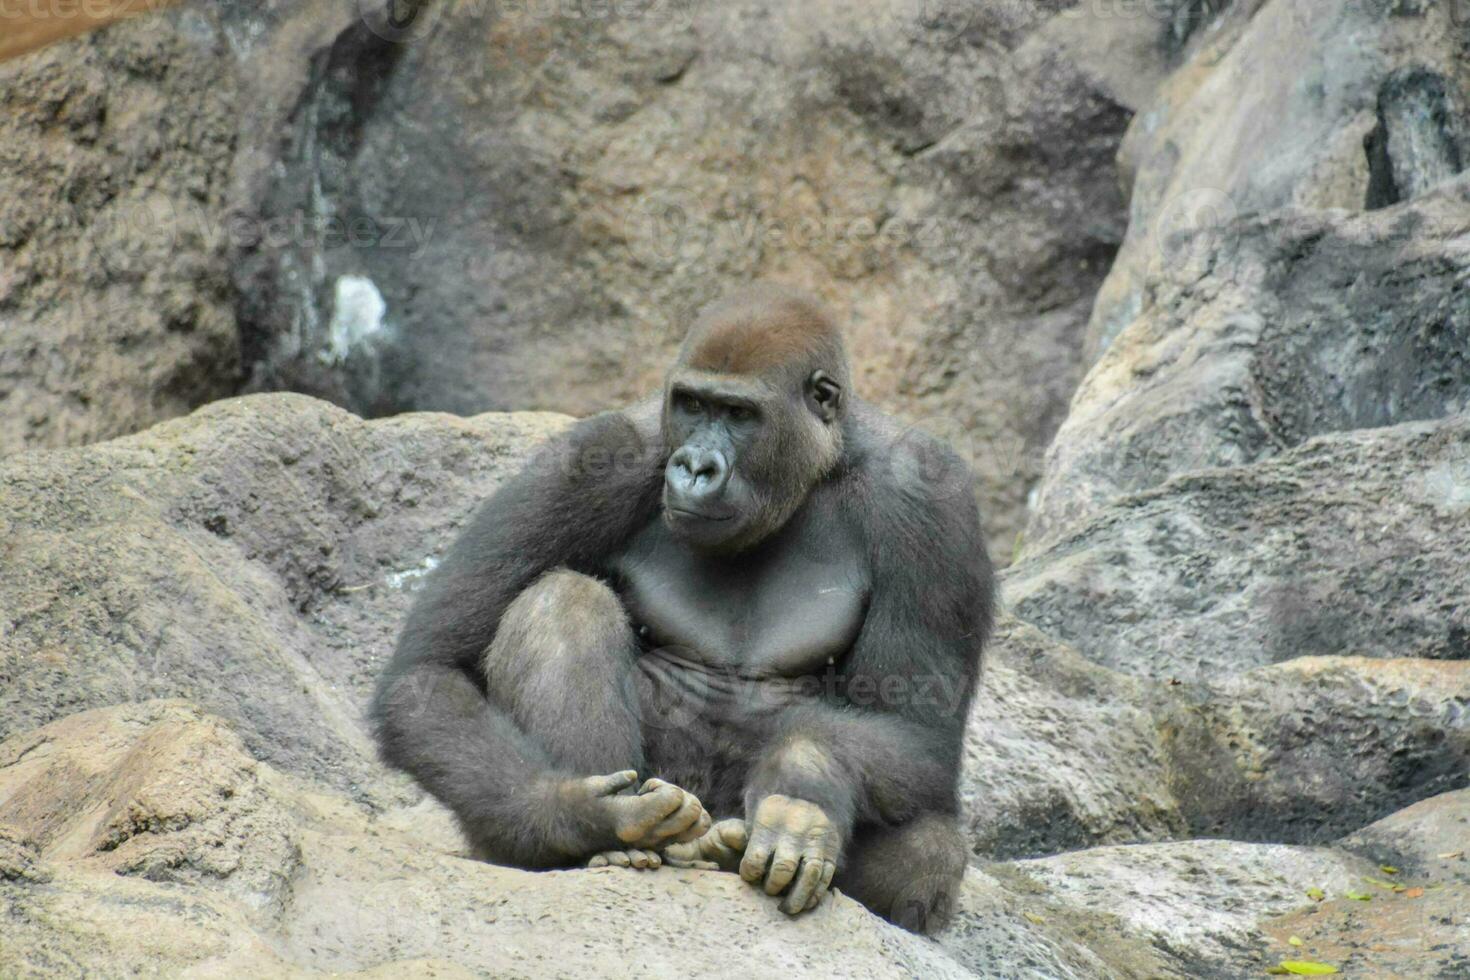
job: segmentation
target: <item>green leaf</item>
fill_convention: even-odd
[[[1304,940],[1300,937],[1292,934],[1287,941],[1292,947],[1302,947],[1305,945]]]
[[[1325,899],[1325,894],[1321,888],[1313,887],[1306,890],[1305,895],[1315,901],[1320,902]]]
[[[1365,893],[1354,891],[1348,891],[1343,894],[1348,899],[1367,902],[1367,901],[1371,901],[1372,896]]]
[[[1400,869],[1396,867],[1388,865],[1380,865],[1380,871],[1385,874],[1390,875],[1394,875],[1398,874]]]
[[[1278,965],[1290,975],[1307,975],[1311,976],[1335,974],[1339,972],[1337,968],[1328,964],[1311,961],[1283,961]]]

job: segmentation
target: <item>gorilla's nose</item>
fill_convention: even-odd
[[[666,471],[666,480],[669,486],[686,501],[694,504],[717,498],[726,485],[729,474],[729,466],[724,454],[717,450],[686,446],[676,451],[670,459]]]

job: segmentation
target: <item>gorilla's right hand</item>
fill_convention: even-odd
[[[670,844],[696,840],[710,828],[711,819],[696,796],[658,778],[649,779],[633,794],[624,792],[637,784],[636,771],[627,770],[613,774],[569,780],[561,786],[561,799],[581,814],[605,840],[605,846],[596,848],[595,853],[649,849],[658,849]]]
[[[687,868],[733,872],[738,871],[747,843],[747,826],[742,818],[730,818],[714,824],[708,832],[698,839],[690,842],[673,844],[663,850],[661,857],[663,863],[676,868]]]

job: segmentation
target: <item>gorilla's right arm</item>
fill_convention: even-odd
[[[589,569],[656,512],[662,477],[659,450],[624,413],[608,413],[585,420],[540,451],[525,470],[507,482],[482,506],[430,579],[411,612],[395,652],[378,685],[371,712],[384,762],[403,770],[454,811],[476,851],[495,860],[526,867],[560,866],[612,846],[600,800],[630,785],[631,777],[621,773],[602,781],[584,779],[589,774],[560,772],[546,753],[488,697],[478,665],[507,607],[530,583],[552,568]]]

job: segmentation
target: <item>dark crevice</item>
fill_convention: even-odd
[[[1375,210],[1415,198],[1464,170],[1464,142],[1460,117],[1444,78],[1418,67],[1398,72],[1385,81],[1379,93],[1376,125],[1363,141],[1370,175],[1364,208]]]
[[[1364,208],[1371,211],[1391,206],[1400,202],[1403,198],[1394,178],[1392,161],[1388,148],[1388,134],[1381,110],[1375,128],[1363,139],[1369,172],[1369,179]]]
[[[1232,0],[1177,0],[1171,11],[1167,10],[1162,43],[1166,53],[1172,60],[1177,60],[1200,29],[1212,22],[1230,6]]]
[[[383,383],[378,364],[338,366],[337,371],[323,366],[317,356],[332,302],[324,282],[312,282],[313,272],[332,240],[316,223],[329,213],[339,229],[353,227],[355,221],[378,227],[361,205],[355,175],[366,131],[390,97],[395,71],[409,46],[382,36],[361,18],[311,59],[309,82],[288,121],[280,153],[282,171],[267,188],[256,216],[261,231],[285,228],[291,240],[283,245],[260,240],[243,243],[240,265],[247,285],[238,304],[242,359],[251,374],[247,390],[294,390],[324,398],[360,412],[376,414],[399,406],[378,404]],[[283,357],[277,346],[284,337],[299,337],[302,349]],[[279,266],[283,263],[295,270],[293,291],[282,288]],[[402,22],[401,11],[390,24]]]

